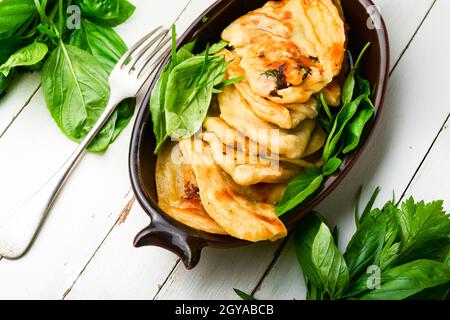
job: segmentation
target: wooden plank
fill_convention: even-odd
[[[450,119],[448,118],[440,133],[429,154],[420,168],[414,179],[406,191],[406,197],[412,196],[417,200],[433,201],[439,199],[444,200],[444,208],[450,212],[450,166],[448,166],[448,159],[450,159]],[[450,108],[447,109],[450,113]]]
[[[433,68],[424,69],[422,65],[423,57],[431,52],[435,54],[436,61],[443,61],[439,68],[450,71],[450,62],[446,58],[450,53],[450,45],[444,45],[435,35],[436,30],[447,30],[450,26],[448,15],[450,5],[449,1],[438,1],[399,64],[392,76],[386,100],[385,110],[368,147],[350,174],[338,188],[319,206],[318,211],[323,213],[332,225],[338,225],[340,232],[340,244],[341,250],[349,240],[355,229],[353,218],[353,197],[360,183],[366,187],[362,199],[366,200],[375,186],[383,186],[377,202],[379,206],[392,196],[393,189],[399,197],[405,190],[429,149],[450,111],[447,103],[438,96],[428,93],[433,92],[444,92],[446,88],[445,74],[438,72]],[[435,188],[433,178],[447,177],[443,163],[450,155],[448,147],[448,128],[445,133],[441,135],[425,165],[411,186],[411,192],[417,191],[416,197],[420,198],[424,196],[430,199],[443,198],[449,200],[450,189],[448,179],[442,179]],[[292,249],[288,248],[282,255],[262,284],[256,297],[277,297],[302,299],[305,295],[305,288],[295,271],[286,276],[286,271],[298,268]],[[278,288],[288,286],[292,289],[283,293]],[[412,76],[421,73],[419,78]],[[417,182],[420,187],[414,189]],[[433,189],[426,193],[427,188]],[[299,283],[294,287],[292,283]]]
[[[387,24],[391,47],[391,66],[393,66],[398,60],[428,12],[435,0],[415,0],[413,5],[410,0],[374,0]]]
[[[131,247],[132,235],[136,234],[144,225],[148,224],[148,218],[136,204],[129,213],[125,221],[115,227],[103,245],[84,271],[71,291],[66,293],[66,299],[127,299],[138,298],[142,299],[154,297],[172,269],[178,260],[176,256],[165,250],[156,247],[137,249]],[[135,267],[145,265],[145,269]],[[106,255],[110,259],[103,259]]]
[[[0,263],[0,298],[61,298],[66,290],[71,286],[116,221],[123,206],[124,196],[129,192],[128,161],[128,153],[131,124],[105,154],[88,154],[80,164],[61,194],[31,251],[23,259],[12,261],[3,259]],[[39,92],[3,136],[0,140],[0,154],[9,156],[0,158],[0,166],[2,205],[0,212],[0,222],[7,218],[9,209],[16,207],[41,184],[45,181],[72,151],[76,145],[67,139],[57,128],[45,107],[43,95]],[[169,2],[160,2],[136,0],[137,10],[135,16],[117,30],[130,45],[150,30],[160,24],[169,25],[186,4],[188,0],[173,0]],[[131,246],[131,237],[125,242]]]
[[[25,107],[40,85],[40,74],[36,72],[29,74],[20,74],[15,77],[9,86],[4,96],[0,97],[0,138],[21,111]]]
[[[182,264],[178,264],[175,270],[161,290],[156,299],[175,299],[179,300],[194,299],[232,299],[237,298],[232,288],[238,288],[242,290],[252,290],[252,284],[257,283],[274,257],[274,253],[281,243],[281,241],[274,243],[266,242],[246,247],[230,249],[216,249],[208,248],[204,250],[202,259],[197,267],[192,270],[186,270]]]

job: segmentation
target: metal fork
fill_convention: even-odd
[[[6,223],[0,226],[0,256],[11,259],[21,258],[27,251],[31,245],[63,186],[72,171],[84,153],[87,147],[106,123],[120,102],[128,98],[135,97],[169,53],[170,41],[169,31],[159,26],[140,40],[128,50],[115,66],[109,78],[109,82],[111,89],[110,99],[102,115],[89,133],[63,165],[37,193],[29,199],[21,209],[12,215]]]

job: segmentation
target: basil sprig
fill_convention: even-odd
[[[163,70],[151,94],[150,103],[154,134],[157,142],[154,152],[157,153],[164,142],[169,137],[177,139],[191,137],[200,129],[208,111],[214,93],[218,93],[224,87],[242,80],[241,77],[229,79],[224,81],[227,64],[223,55],[216,54],[229,44],[222,40],[206,48],[207,49],[196,56],[193,52],[195,42],[189,43],[176,51],[176,33],[173,27],[172,32],[172,57]]]
[[[342,100],[340,110],[337,114],[333,116],[328,108],[322,92],[319,96],[319,107],[325,111],[326,118],[319,117],[319,121],[324,128],[328,135],[323,151],[322,159],[324,164],[322,168],[318,167],[307,169],[289,183],[282,199],[276,207],[276,214],[280,216],[293,209],[306,201],[318,191],[327,177],[338,171],[342,163],[342,155],[353,151],[359,144],[364,127],[373,115],[374,111],[374,107],[371,101],[371,91],[369,82],[361,77],[358,72],[361,61],[370,44],[369,42],[360,53],[354,66],[349,73],[344,83],[342,90]]]
[[[11,80],[17,72],[38,71],[42,69],[41,82],[48,110],[61,131],[70,139],[79,142],[88,134],[102,113],[108,102],[110,93],[108,78],[115,64],[128,48],[112,27],[127,21],[135,10],[134,6],[126,0],[113,0],[105,1],[83,0],[66,1],[60,0],[2,0],[0,6],[0,94],[4,93]],[[123,101],[104,127],[89,146],[89,151],[105,151],[129,122],[134,112],[134,101]],[[73,4],[78,5],[81,11],[81,17],[71,15],[69,6]]]
[[[417,202],[411,197],[400,205],[396,205],[393,199],[380,208],[372,208],[379,191],[377,187],[360,216],[357,200],[355,214],[356,230],[342,255],[337,247],[335,232],[331,232],[326,221],[319,213],[313,212],[300,221],[295,227],[293,235],[297,260],[302,269],[306,281],[307,299],[312,300],[345,299],[377,300],[434,299],[448,300],[450,296],[450,214],[443,209],[443,201],[434,201],[430,203]]]

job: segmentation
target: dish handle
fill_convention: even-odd
[[[136,236],[134,240],[134,247],[151,246],[157,246],[169,250],[178,256],[183,262],[186,268],[190,270],[196,266],[200,259],[202,249],[206,246],[204,240],[180,233],[180,231],[164,221],[158,221],[154,219],[149,226],[140,231]]]

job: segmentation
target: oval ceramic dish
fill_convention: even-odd
[[[151,219],[151,223],[137,235],[134,242],[135,246],[160,246],[173,252],[180,257],[188,269],[193,268],[199,261],[202,248],[206,246],[225,248],[248,245],[248,242],[230,237],[210,234],[190,228],[174,220],[163,212],[157,205],[157,196],[155,182],[155,166],[156,158],[153,152],[155,145],[155,140],[152,129],[151,117],[148,106],[151,91],[150,89],[139,109],[131,140],[129,163],[132,186],[138,201]],[[342,3],[346,17],[346,21],[350,28],[348,45],[350,53],[356,54],[369,40],[372,44],[362,63],[360,73],[365,78],[376,85],[375,102],[375,115],[370,124],[366,127],[361,144],[357,150],[344,158],[343,164],[339,173],[328,178],[320,191],[302,207],[297,208],[282,216],[282,220],[289,230],[300,219],[320,203],[341,181],[355,163],[376,123],[382,108],[383,99],[388,79],[389,65],[389,45],[386,27],[374,4],[369,0],[344,0]],[[208,42],[213,43],[219,40],[221,31],[233,21],[248,12],[264,5],[268,0],[218,0],[200,16],[181,37],[178,42],[179,47],[197,38],[197,48],[204,48]],[[155,86],[155,79],[150,87]]]

